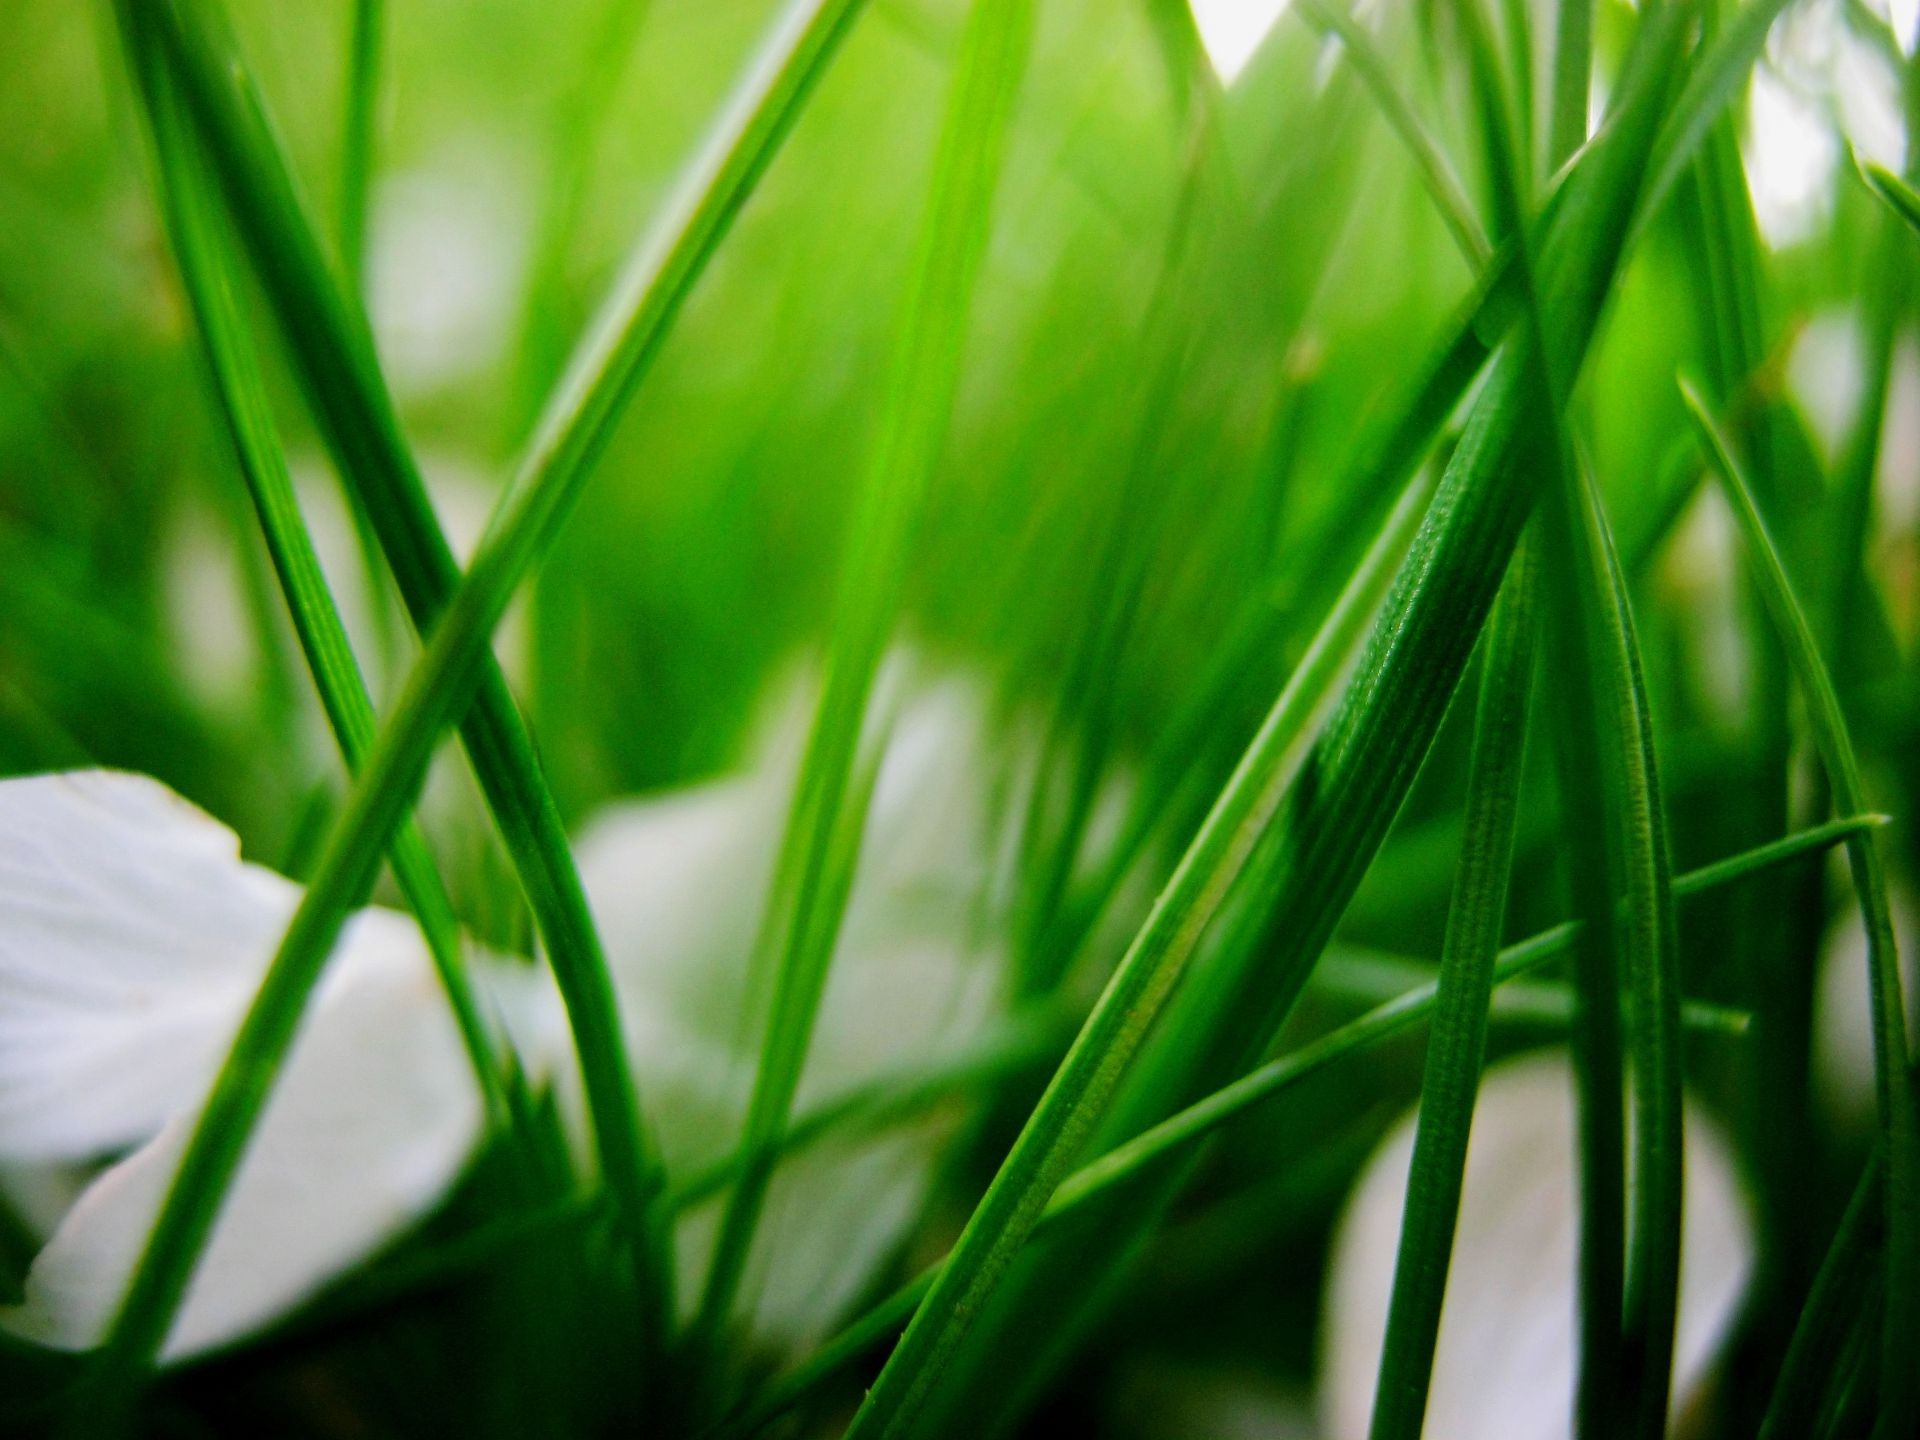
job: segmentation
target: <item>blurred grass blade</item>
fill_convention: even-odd
[[[1573,155],[1586,140],[1592,64],[1592,36],[1595,0],[1558,0],[1554,7],[1554,36],[1548,140],[1549,170],[1555,170]]]
[[[1422,1428],[1485,1044],[1495,959],[1506,908],[1534,669],[1536,585],[1532,547],[1522,541],[1486,635],[1485,664],[1467,785],[1460,859],[1446,926],[1388,1315],[1376,1388],[1371,1433],[1377,1439],[1418,1436]]]
[[[1385,120],[1407,148],[1442,219],[1470,268],[1479,271],[1491,256],[1491,246],[1460,181],[1437,138],[1425,124],[1395,78],[1368,30],[1343,8],[1346,0],[1294,0],[1293,9],[1320,34],[1339,38],[1349,62],[1373,96]]]
[[[359,766],[372,742],[375,722],[371,699],[296,500],[253,344],[228,277],[233,271],[216,212],[172,94],[150,48],[133,55],[151,118],[163,204],[184,287],[200,333],[220,406],[296,633],[332,730],[350,768]],[[417,825],[409,820],[392,839],[393,870],[421,924],[493,1123],[503,1127],[509,1118],[508,1069],[466,971],[457,918]]]
[[[1876,164],[1866,163],[1861,168],[1872,189],[1877,193],[1908,227],[1920,233],[1920,195],[1905,180]]]
[[[1915,1111],[1905,1004],[1883,860],[1871,836],[1860,836],[1847,845],[1850,870],[1867,935],[1870,1003],[1878,1107],[1886,1152],[1885,1187],[1887,1250],[1886,1312],[1881,1333],[1881,1434],[1908,1434],[1920,1420],[1920,1368],[1911,1363],[1920,1350],[1920,1118]],[[1738,521],[1750,567],[1787,650],[1837,809],[1857,811],[1864,791],[1851,734],[1811,628],[1739,464],[1698,392],[1682,381],[1683,396],[1706,453]]]
[[[833,850],[846,843],[840,866],[850,878],[864,822],[864,803],[850,802],[849,787],[875,677],[894,622],[915,536],[940,453],[960,376],[972,298],[990,233],[992,209],[1034,25],[1035,0],[975,0],[962,37],[932,170],[928,206],[918,239],[873,447],[846,552],[848,558],[833,622],[823,683],[769,895],[763,932],[774,949],[773,994],[740,1149],[749,1158],[723,1214],[696,1323],[702,1335],[714,1335],[728,1320],[765,1196],[772,1148],[788,1122],[843,916],[846,892],[831,885]]]
[[[354,294],[366,293],[366,249],[385,18],[385,0],[352,0],[340,169],[340,252],[342,265]]]

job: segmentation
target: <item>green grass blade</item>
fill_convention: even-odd
[[[229,210],[288,343],[289,357],[337,463],[364,505],[417,629],[433,627],[460,574],[401,433],[357,305],[333,280],[243,64],[216,12],[201,3],[154,5],[150,0],[119,0],[126,25],[149,27],[147,40],[161,52],[226,195]],[[562,995],[578,1048],[602,1170],[617,1200],[651,1315],[648,1334],[664,1335],[670,1310],[670,1257],[657,1203],[663,1182],[642,1122],[610,978],[557,812],[527,732],[497,664],[487,653],[472,708],[463,715],[462,732],[475,772],[519,873]]]
[[[1292,1052],[1263,1065],[1074,1171],[1059,1187],[1035,1228],[1048,1228],[1150,1171],[1183,1155],[1231,1121],[1298,1084],[1409,1029],[1432,1014],[1437,1001],[1437,981],[1414,987]],[[899,1329],[934,1279],[930,1270],[866,1313],[776,1383],[750,1409],[718,1426],[711,1440],[740,1440],[812,1394],[847,1364]],[[1826,822],[1676,877],[1673,888],[1676,897],[1702,896],[1815,855],[1888,821],[1881,815]],[[1579,938],[1583,924],[1576,919],[1555,926],[1501,949],[1490,974],[1492,987],[1497,990],[1567,955]]]
[[[1549,169],[1556,169],[1579,149],[1587,135],[1589,98],[1592,66],[1592,39],[1594,0],[1559,0],[1554,9],[1555,20],[1548,138]]]
[[[849,786],[876,672],[891,633],[920,516],[939,456],[960,375],[968,317],[989,234],[992,208],[1034,24],[1034,0],[977,0],[963,35],[934,163],[928,206],[915,254],[880,418],[848,550],[850,558],[831,633],[825,677],[769,897],[765,932],[778,947],[772,1000],[741,1144],[748,1163],[728,1199],[702,1296],[697,1328],[710,1336],[728,1321],[770,1178],[765,1157],[788,1122],[844,912],[845,892],[833,893],[830,863],[836,844],[851,844],[841,867],[850,874],[864,822],[864,805],[850,802]]]
[[[1461,855],[1446,927],[1386,1329],[1375,1395],[1371,1432],[1374,1437],[1417,1437],[1422,1427],[1484,1051],[1494,963],[1506,909],[1534,667],[1536,585],[1531,548],[1522,542],[1489,629],[1466,797]]]
[[[1380,109],[1382,116],[1409,152],[1436,208],[1471,270],[1479,271],[1491,257],[1491,246],[1463,187],[1444,150],[1397,81],[1369,31],[1344,10],[1343,0],[1295,0],[1294,11],[1320,34],[1339,38],[1349,61]]]
[[[1116,970],[923,1305],[859,1414],[853,1433],[892,1433],[911,1426],[913,1410],[964,1330],[964,1316],[990,1288],[1024,1239],[1164,1001],[1242,872],[1296,773],[1346,651],[1340,643],[1370,611],[1378,580],[1419,516],[1419,487],[1411,487],[1376,544],[1373,563],[1362,566],[1283,690]]]
[[[1871,837],[1858,837],[1847,846],[1850,869],[1867,936],[1877,1098],[1886,1156],[1887,1279],[1882,1337],[1881,1400],[1884,1434],[1906,1434],[1920,1418],[1920,1375],[1910,1361],[1920,1350],[1920,1118],[1915,1111],[1904,997],[1883,861]],[[1683,382],[1683,395],[1705,451],[1739,522],[1750,567],[1778,630],[1806,704],[1811,729],[1838,809],[1856,811],[1864,791],[1851,734],[1809,623],[1736,458],[1698,393]]]
[[[1759,1432],[1759,1440],[1787,1440],[1816,1433],[1816,1418],[1820,1402],[1832,1376],[1840,1369],[1840,1354],[1849,1333],[1849,1321],[1866,1310],[1876,1272],[1883,1261],[1886,1174],[1884,1149],[1877,1146],[1855,1187],[1809,1293],[1782,1361]]]

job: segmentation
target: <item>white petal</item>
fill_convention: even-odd
[[[473,1078],[416,926],[402,916],[370,909],[351,922],[309,1011],[234,1182],[163,1354],[172,1360],[236,1340],[274,1319],[371,1254],[434,1205],[457,1175],[479,1134],[481,1115]],[[108,1169],[85,1191],[30,1268],[23,1305],[0,1312],[0,1325],[23,1338],[68,1349],[96,1344],[109,1323],[191,1132],[192,1114],[174,1116],[157,1137]]]
[[[197,1101],[297,903],[297,886],[241,859],[233,833],[150,778],[96,770],[0,781],[0,1155],[12,1159],[87,1159],[149,1138],[172,1112]]]
[[[1577,1183],[1572,1076],[1562,1056],[1503,1063],[1486,1072],[1476,1113],[1426,1419],[1426,1433],[1544,1440],[1569,1435],[1575,1370]],[[1334,1440],[1367,1435],[1414,1135],[1411,1113],[1385,1141],[1364,1170],[1336,1236],[1326,1304],[1320,1399],[1325,1433]],[[1743,1293],[1752,1258],[1751,1227],[1728,1148],[1710,1122],[1689,1107],[1686,1119],[1685,1203],[1681,1291],[1674,1388],[1676,1410],[1703,1378]]]
[[[617,807],[593,822],[576,847],[582,875],[613,966],[641,1090],[668,1164],[684,1172],[722,1159],[738,1140],[764,1013],[749,1003],[748,969],[792,783],[793,737],[776,732],[749,775]],[[798,1100],[799,1108],[975,1033],[990,1011],[999,980],[993,950],[979,942],[987,823],[984,706],[971,683],[957,679],[927,687],[905,706],[876,784],[863,852]],[[927,1126],[856,1148],[828,1145],[780,1168],[745,1283],[761,1337],[791,1344],[819,1334],[900,1240],[924,1193],[939,1129]],[[711,1206],[682,1227],[682,1263],[693,1277],[704,1264],[713,1218]]]

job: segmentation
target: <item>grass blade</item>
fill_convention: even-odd
[[[354,293],[365,293],[367,227],[385,20],[383,0],[353,0],[345,97],[340,170],[340,252],[342,265]]]
[[[1916,1117],[1904,997],[1883,861],[1871,837],[1857,837],[1847,845],[1850,871],[1866,929],[1877,1099],[1886,1154],[1885,1183],[1887,1274],[1882,1344],[1880,1434],[1908,1434],[1920,1418],[1920,1375],[1910,1361],[1920,1350],[1920,1115]],[[1751,569],[1778,630],[1807,707],[1810,725],[1838,809],[1853,811],[1864,792],[1852,737],[1812,630],[1737,460],[1697,392],[1682,382],[1683,395],[1705,451],[1737,518]]]
[[[1531,548],[1522,542],[1487,634],[1485,665],[1468,782],[1461,856],[1445,933],[1385,1337],[1376,1388],[1371,1434],[1376,1437],[1417,1437],[1422,1429],[1485,1042],[1495,958],[1507,902],[1534,665],[1536,586]]]
[[[1876,164],[1866,163],[1861,168],[1870,186],[1907,226],[1920,234],[1920,195],[1905,180]]]
[[[880,422],[849,546],[849,564],[834,621],[825,676],[769,897],[764,931],[778,948],[772,1000],[741,1144],[748,1163],[728,1198],[695,1325],[709,1337],[728,1321],[770,1179],[770,1153],[789,1120],[844,911],[845,892],[831,887],[829,861],[837,844],[851,845],[842,867],[850,874],[864,820],[864,804],[850,801],[849,789],[874,679],[895,619],[915,532],[939,456],[959,379],[968,314],[990,230],[991,209],[1034,23],[1034,0],[979,0],[970,13],[952,83]]]
[[[96,1410],[105,1425],[124,1413],[165,1334],[211,1225],[212,1208],[234,1171],[304,1004],[345,919],[371,886],[377,857],[411,804],[440,729],[464,712],[476,689],[505,697],[485,643],[518,582],[551,537],[623,397],[636,383],[665,329],[822,73],[858,4],[801,4],[787,11],[661,231],[646,249],[657,283],[622,291],[589,352],[604,361],[596,377],[582,366],[578,384],[562,394],[548,458],[511,490],[466,579],[452,596],[330,833],[310,887],[233,1044],[102,1356]],[[605,971],[563,970],[562,946],[548,935],[596,1110],[604,1166],[626,1225],[655,1261],[650,1335],[663,1336],[667,1309],[664,1190],[634,1118],[632,1092],[609,991],[600,1007],[591,998]],[[270,218],[250,237],[292,299],[340,319],[344,309],[323,282],[314,245],[297,212],[279,213],[271,203],[285,170],[255,152],[270,141],[255,111],[225,87],[245,71],[222,67],[206,33],[189,26],[169,31],[181,76],[198,81],[203,104],[194,113],[215,157],[225,153],[228,197],[266,203]],[[496,768],[475,761],[481,775],[521,786],[502,798],[527,806],[541,830],[515,857],[539,878],[535,908],[576,926],[586,918],[570,859],[538,844],[538,834],[558,835],[558,821],[525,745]],[[390,416],[376,377],[350,333],[345,350],[330,357],[340,377],[373,387],[352,402]],[[395,430],[377,428],[352,432],[374,446],[373,460],[412,472]],[[577,960],[591,929],[559,934]],[[123,0],[122,19],[139,22],[145,13]]]

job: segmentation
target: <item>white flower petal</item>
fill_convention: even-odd
[[[1572,1075],[1562,1056],[1528,1058],[1492,1067],[1484,1077],[1475,1119],[1426,1419],[1427,1434],[1543,1440],[1569,1435],[1575,1368],[1577,1179]],[[1336,1236],[1326,1306],[1320,1401],[1325,1433],[1334,1440],[1367,1435],[1415,1129],[1410,1113],[1376,1152],[1363,1172]],[[1676,1409],[1703,1378],[1744,1291],[1752,1255],[1751,1229],[1729,1149],[1709,1121],[1689,1108],[1686,1118],[1687,1158],[1681,1294],[1675,1365]]]
[[[150,1138],[169,1115],[197,1100],[291,916],[299,890],[280,876],[242,861],[233,833],[150,778],[94,770],[0,781],[0,1155],[12,1159],[87,1159]]]
[[[475,1083],[418,931],[409,919],[371,909],[353,920],[313,1002],[232,1186],[163,1353],[171,1361],[236,1340],[286,1312],[330,1279],[370,1256],[433,1205],[456,1177],[480,1134],[481,1114]],[[0,1326],[23,1338],[66,1349],[96,1344],[110,1321],[191,1133],[194,1113],[181,1113],[152,1140],[104,1172],[87,1188],[30,1267],[23,1304],[0,1312]]]
[[[684,1173],[722,1159],[738,1141],[764,1014],[749,997],[748,969],[791,788],[796,743],[776,732],[748,775],[617,807],[595,820],[576,845],[581,871],[613,967],[639,1083],[668,1164]],[[964,1038],[985,1020],[999,979],[991,948],[978,943],[986,865],[984,705],[970,682],[956,679],[919,689],[903,709],[876,783],[863,851],[797,1103],[801,1107]],[[747,1266],[756,1327],[763,1339],[794,1344],[821,1333],[901,1238],[924,1193],[938,1130],[928,1126],[856,1148],[827,1145],[781,1168],[768,1194],[765,1222]],[[710,1245],[713,1208],[708,1207],[681,1228],[682,1265],[697,1278]]]

